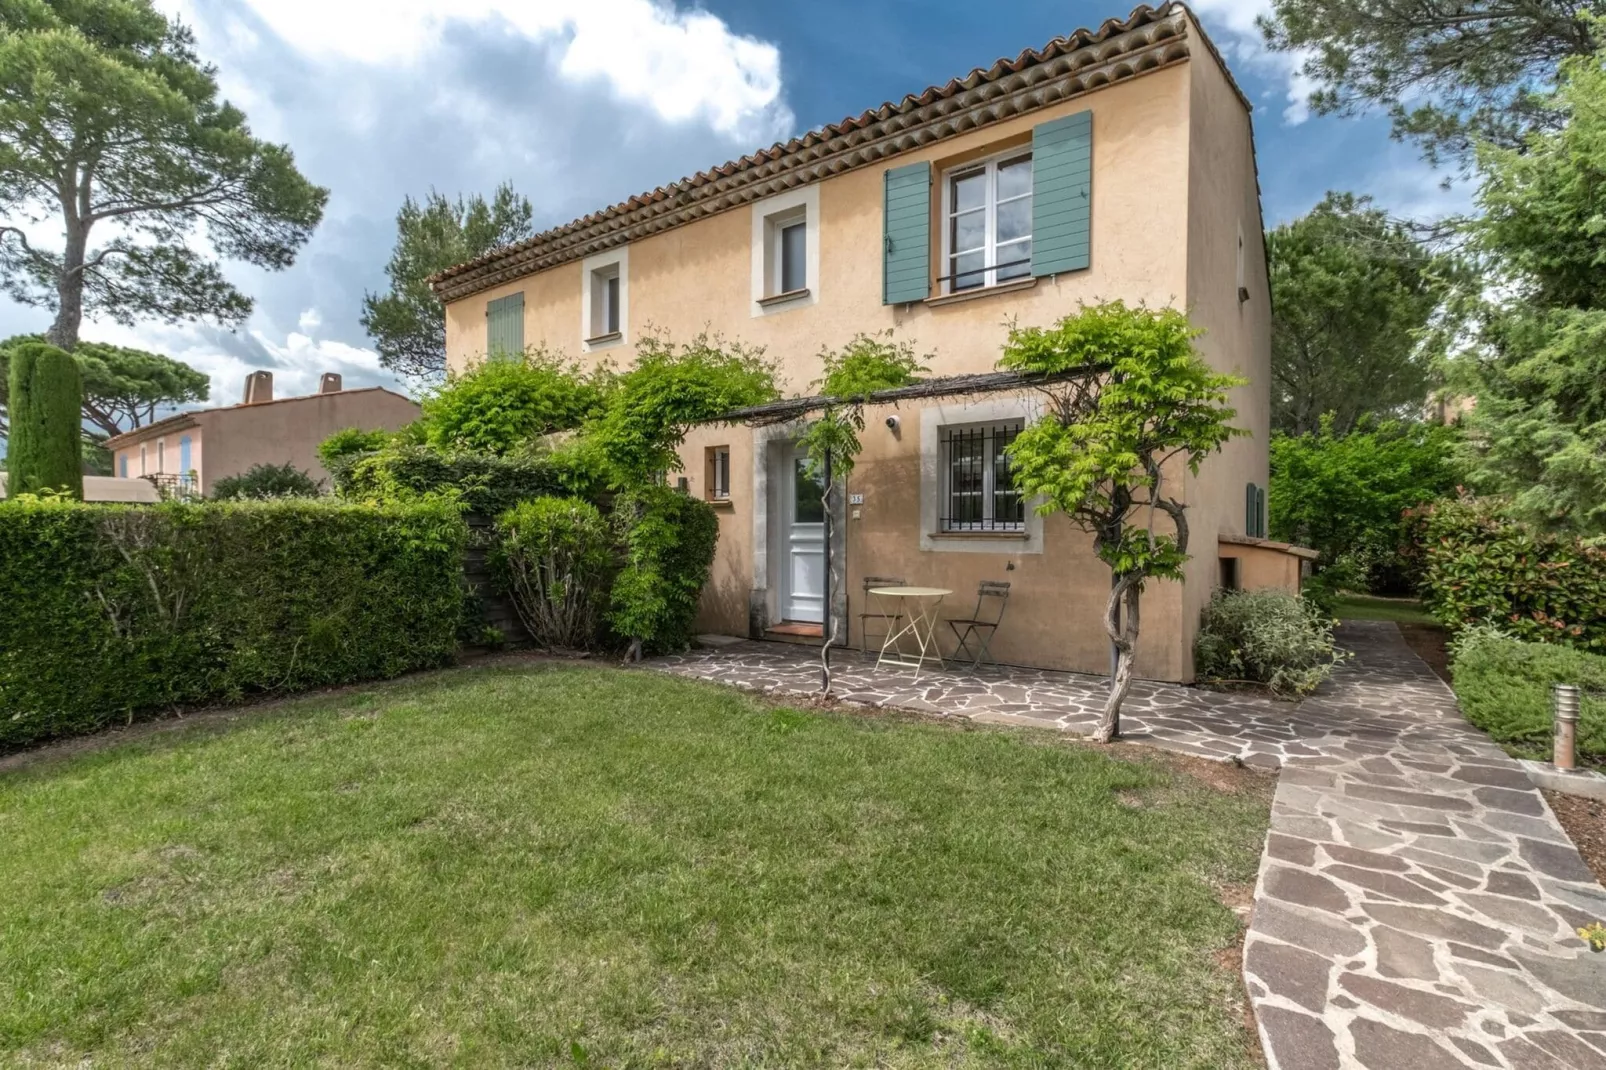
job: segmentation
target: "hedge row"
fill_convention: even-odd
[[[1439,621],[1454,630],[1473,623],[1492,623],[1519,639],[1606,652],[1606,548],[1569,537],[1538,531],[1503,514],[1498,501],[1469,499],[1436,503],[1408,515],[1412,544],[1420,549],[1420,582],[1427,607]]]
[[[356,506],[310,501],[168,504],[144,507],[7,501],[0,508],[0,750],[85,732],[177,707],[380,678],[444,663],[453,657],[463,598],[460,578],[466,528],[456,511],[440,504]]]

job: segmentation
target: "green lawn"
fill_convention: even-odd
[[[0,774],[0,1062],[7,1065],[184,1066],[789,1066],[1230,1067],[1255,1065],[1231,948],[1239,926],[1213,887],[1252,880],[1269,812],[1267,791],[1218,792],[1136,747],[1107,754],[1052,735],[769,708],[739,693],[646,672],[512,664],[451,671],[231,716]]]
[[[1346,592],[1334,599],[1334,613],[1339,619],[1382,620],[1409,623],[1435,624],[1434,618],[1425,611],[1416,599],[1383,597]]]

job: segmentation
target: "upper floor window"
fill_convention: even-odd
[[[752,314],[756,316],[781,312],[816,302],[819,285],[819,204],[817,183],[753,203]]]
[[[524,294],[520,292],[489,301],[487,305],[487,358],[493,360],[508,360],[520,357],[524,349]]]
[[[586,259],[583,266],[583,320],[582,327],[583,349],[590,351],[622,342],[628,323],[628,248],[621,248]]]
[[[1030,151],[1004,155],[950,170],[945,176],[943,187],[945,292],[956,292],[997,284],[1030,275],[1032,258],[1032,157]]]

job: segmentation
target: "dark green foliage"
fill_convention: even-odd
[[[420,378],[438,378],[445,370],[445,309],[426,281],[430,275],[531,236],[532,206],[506,183],[499,186],[489,202],[477,194],[452,201],[432,189],[421,205],[408,196],[396,217],[397,239],[386,273],[391,284],[388,294],[365,294],[361,323],[375,341],[382,365],[404,375]]]
[[[1204,611],[1195,647],[1196,669],[1201,678],[1229,681],[1252,681],[1266,684],[1274,693],[1289,695],[1308,694],[1331,674],[1332,667],[1342,656],[1334,649],[1333,620],[1313,605],[1280,588],[1251,591],[1217,590]]]
[[[1551,759],[1553,723],[1550,692],[1553,684],[1571,684],[1584,689],[1577,739],[1578,758],[1596,763],[1606,762],[1606,657],[1550,644],[1523,642],[1492,626],[1474,626],[1463,631],[1452,644],[1452,673],[1456,695],[1468,719],[1518,756],[1541,760]]]
[[[69,354],[53,346],[38,342],[21,344],[10,352],[9,383],[10,424],[7,453],[9,495],[55,491],[81,498],[83,493],[80,418],[82,388],[79,367]]]
[[[407,501],[434,495],[456,496],[469,511],[491,517],[500,516],[520,502],[546,495],[592,497],[599,488],[586,468],[584,455],[576,451],[562,451],[539,457],[509,457],[472,453],[443,453],[420,445],[393,445],[374,453],[357,455],[333,469],[336,493],[342,498],[361,501]]]
[[[76,734],[182,706],[386,677],[447,662],[453,655],[462,599],[460,576],[466,529],[454,510],[440,504],[360,507],[304,501],[179,504],[135,507],[54,502],[0,504],[0,698],[0,749]]]
[[[306,472],[287,463],[282,465],[260,464],[254,466],[241,475],[222,478],[214,484],[211,496],[217,500],[296,498],[318,497],[320,493],[319,483]]]
[[[1322,571],[1341,571],[1343,585],[1364,590],[1404,590],[1408,585],[1398,551],[1402,538],[1401,521],[1405,510],[1453,493],[1457,482],[1451,456],[1461,432],[1452,427],[1423,423],[1389,423],[1335,435],[1331,419],[1323,419],[1318,432],[1301,435],[1274,434],[1271,444],[1270,525],[1272,537],[1319,550]]]
[[[1521,639],[1606,652],[1606,548],[1580,539],[1541,531],[1509,516],[1499,501],[1473,499],[1441,502],[1414,512],[1410,519],[1413,545],[1418,548],[1424,602],[1437,620],[1453,629],[1476,623],[1491,623]]]
[[[1273,311],[1271,383],[1273,428],[1298,434],[1316,431],[1320,420],[1330,418],[1337,433],[1348,434],[1364,416],[1389,417],[1420,410],[1433,383],[1433,361],[1442,339],[1425,335],[1431,319],[1464,269],[1450,258],[1432,254],[1404,227],[1362,197],[1331,193],[1306,216],[1270,230],[1266,237]]]
[[[378,451],[393,442],[397,436],[396,432],[381,429],[367,430],[352,427],[338,430],[318,445],[317,454],[324,466],[332,471],[344,460],[365,453]]]
[[[521,361],[487,361],[452,379],[423,403],[422,429],[427,443],[438,450],[485,452],[499,455],[529,449],[540,436],[577,428],[600,411],[603,399],[602,384],[573,367],[533,352]]]
[[[778,397],[774,368],[762,358],[762,350],[726,343],[716,336],[700,335],[683,345],[672,344],[667,335],[648,333],[637,342],[637,358],[630,370],[620,375],[608,398],[604,414],[588,430],[607,459],[615,485],[622,488],[650,482],[656,473],[676,470],[681,462],[677,451],[689,427],[706,422],[738,408],[764,403]]]
[[[599,609],[607,603],[608,576],[613,557],[608,525],[594,505],[578,499],[547,496],[524,502],[505,513],[497,523],[496,561],[520,617],[533,639],[541,646],[584,649],[598,642]]]
[[[701,591],[708,581],[719,534],[718,517],[706,503],[657,484],[619,494],[614,507],[615,534],[624,551],[625,565],[614,581],[608,622],[616,635],[631,642],[634,652],[657,653],[683,649],[690,644]]]

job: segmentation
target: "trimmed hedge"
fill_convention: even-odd
[[[1551,686],[1558,683],[1571,684],[1584,688],[1577,739],[1578,758],[1596,763],[1606,762],[1606,657],[1550,644],[1523,642],[1489,625],[1466,628],[1452,644],[1452,673],[1454,689],[1468,719],[1518,756],[1540,760],[1551,759],[1552,737]]]
[[[709,504],[659,484],[620,493],[614,505],[613,522],[626,561],[611,589],[608,623],[616,635],[630,643],[630,657],[680,650],[691,644],[701,593],[709,578],[719,537],[719,520]]]
[[[481,453],[442,453],[425,445],[394,445],[378,451],[340,458],[332,469],[335,491],[340,498],[365,501],[403,501],[444,494],[457,496],[469,511],[496,518],[521,502],[544,496],[594,497],[598,490],[596,475],[585,467],[588,460],[574,450],[533,457],[504,457]]]
[[[466,528],[457,512],[444,504],[360,506],[305,501],[176,503],[139,507],[47,501],[0,504],[0,750],[81,733],[179,707],[386,677],[448,662],[454,654],[463,598],[460,579]]]
[[[1498,499],[1467,499],[1441,502],[1414,512],[1408,517],[1414,547],[1421,556],[1420,582],[1428,610],[1451,630],[1482,622],[1492,623],[1516,638],[1606,652],[1606,546],[1592,545],[1576,538],[1541,532],[1505,515]]]

